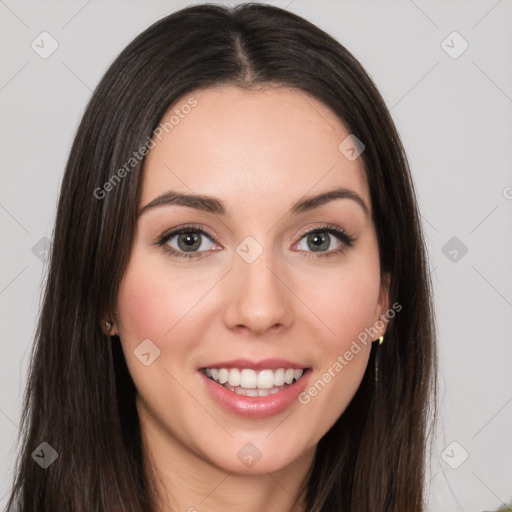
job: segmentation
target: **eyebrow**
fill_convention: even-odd
[[[154,199],[139,210],[138,216],[151,209],[158,207],[170,205],[180,205],[219,215],[225,215],[227,211],[225,203],[220,199],[206,195],[186,194],[173,191],[167,191]],[[313,196],[303,197],[291,207],[289,214],[297,214],[310,211],[336,199],[350,199],[357,203],[369,218],[370,212],[364,200],[355,192],[349,189],[340,187]]]

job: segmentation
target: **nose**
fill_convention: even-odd
[[[224,320],[228,328],[237,331],[245,330],[259,336],[270,333],[274,334],[280,330],[290,326],[292,315],[292,306],[291,302],[293,295],[286,285],[286,280],[275,267],[270,251],[264,251],[254,262],[249,263],[242,258],[236,257],[234,268],[229,274],[229,281],[226,293],[226,306],[224,310]]]

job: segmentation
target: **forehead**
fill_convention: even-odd
[[[234,214],[235,204],[263,208],[268,204],[292,204],[299,197],[342,186],[354,191],[361,196],[371,210],[371,204],[362,159],[348,160],[338,147],[350,134],[346,126],[328,107],[305,92],[285,87],[269,87],[257,90],[248,90],[230,86],[217,86],[195,91],[183,97],[170,108],[161,120],[159,137],[154,137],[155,144],[145,160],[141,204],[145,204],[169,189],[178,192],[211,195],[222,198]]]

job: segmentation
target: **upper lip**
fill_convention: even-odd
[[[200,369],[211,368],[237,368],[258,370],[283,368],[304,369],[308,368],[308,365],[277,358],[271,358],[258,361],[252,361],[248,359],[239,359],[208,364],[200,367]]]

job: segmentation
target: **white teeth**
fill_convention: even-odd
[[[222,384],[226,384],[224,383],[228,382],[229,377],[229,373],[227,369],[223,368],[221,369],[219,369],[219,374],[218,372],[219,378],[219,382]]]
[[[274,385],[274,375],[272,371],[273,370],[262,370],[264,371],[260,371],[257,377],[257,387],[260,389],[269,389],[273,387]]]
[[[227,388],[238,393],[241,390],[251,390],[250,395],[244,392],[238,394],[243,394],[247,396],[265,396],[277,392],[281,387],[292,384],[294,380],[299,380],[304,373],[304,369],[282,368],[274,370],[268,369],[257,371],[251,369],[223,368],[206,368],[204,371],[207,376]]]
[[[239,386],[233,387],[228,384],[224,384],[226,385],[222,386],[231,391],[243,396],[249,396],[253,397],[260,396],[267,396],[271,394],[274,394],[286,388],[287,385],[276,387],[272,387],[274,388],[268,390],[266,389],[245,389]]]
[[[294,369],[287,369],[285,373],[284,379],[287,384],[291,384],[293,382],[294,376]],[[212,370],[212,377],[215,378],[214,374],[213,373],[213,368]]]
[[[285,372],[283,368],[279,368],[279,369],[275,371],[274,376],[274,385],[277,386],[281,386],[284,384],[285,380],[284,381]]]
[[[237,369],[230,369],[229,371],[228,369],[229,376],[228,381],[230,386],[240,386],[240,371]]]
[[[247,389],[255,389],[257,386],[257,379],[256,372],[251,369],[242,369],[240,376],[240,386]]]

